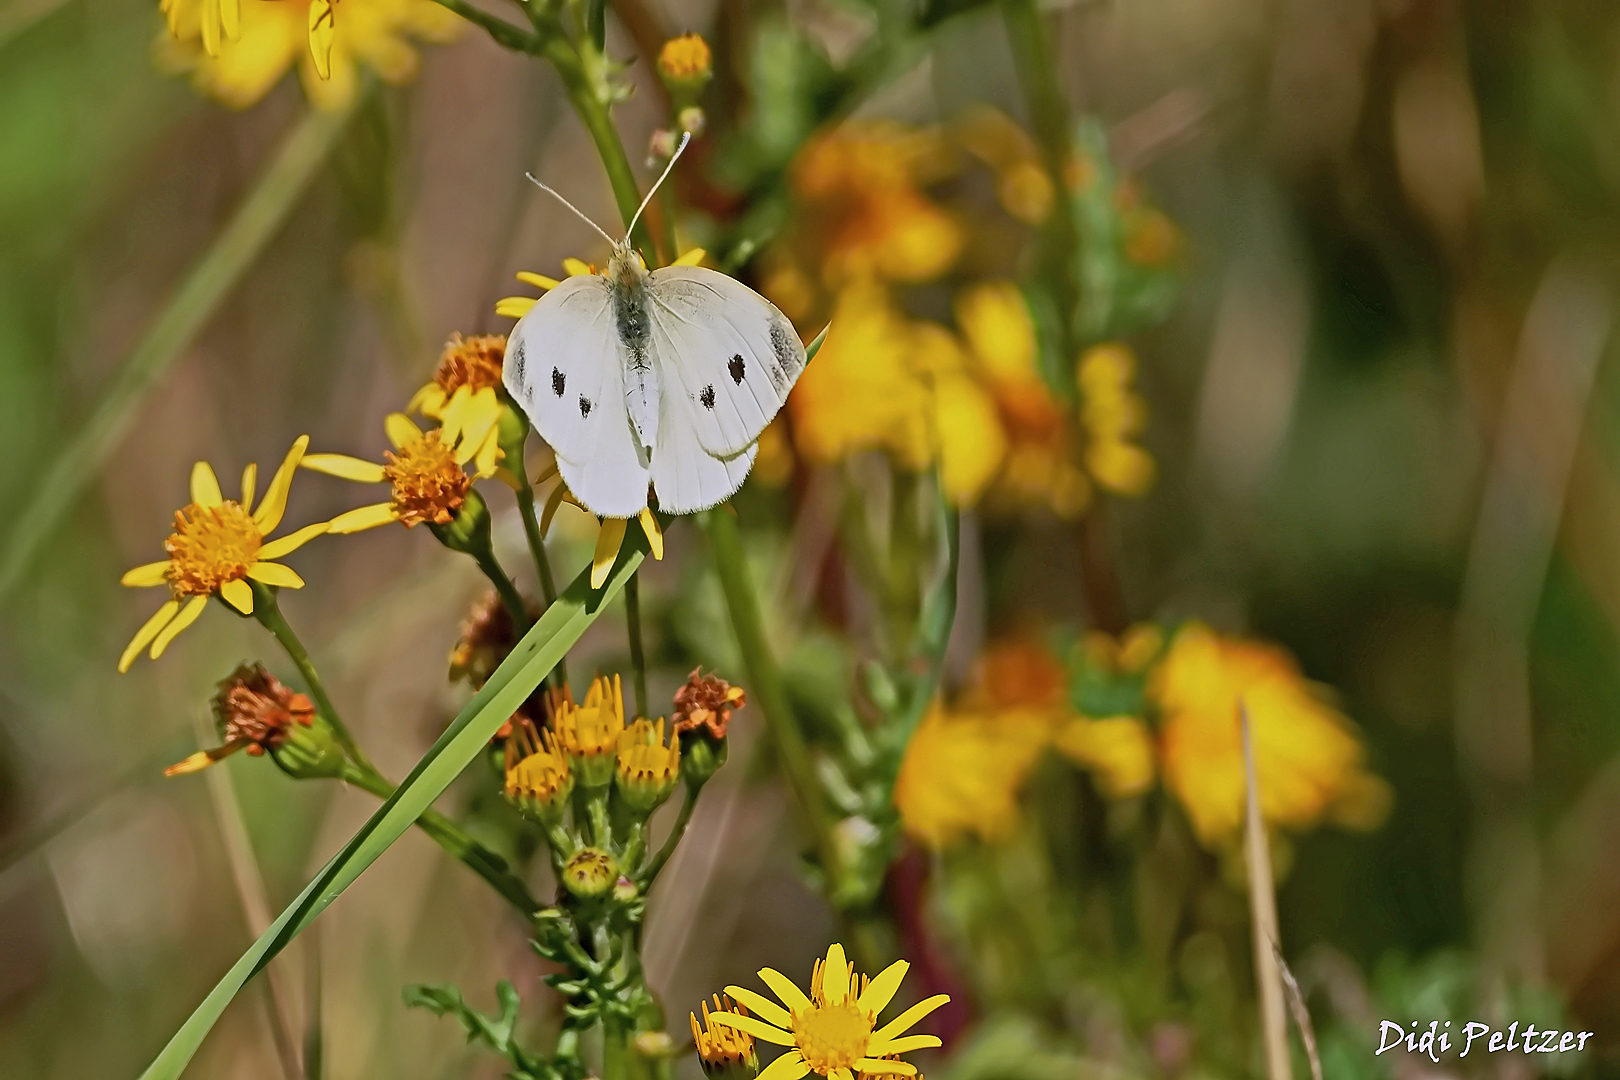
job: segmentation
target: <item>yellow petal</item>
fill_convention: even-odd
[[[425,415],[436,417],[441,413],[445,403],[445,396],[441,387],[436,383],[430,382],[418,390],[408,403],[406,409],[407,413],[421,412]]]
[[[649,508],[643,508],[637,516],[649,544],[650,551],[656,560],[662,560],[664,551],[663,535],[654,515]]]
[[[279,524],[285,511],[288,493],[292,479],[308,445],[308,436],[300,436],[295,442],[272,478],[263,500],[253,515],[254,522],[259,528],[261,535],[269,535]]]
[[[213,0],[203,0],[200,13],[200,32],[205,51],[212,57],[219,56],[220,36],[220,15],[217,2]]]
[[[536,298],[520,296],[504,297],[497,301],[495,311],[498,316],[507,318],[520,319],[537,303]]]
[[[465,427],[465,414],[472,395],[469,388],[464,385],[457,388],[445,404],[440,413],[441,438],[448,443],[454,443]]]
[[[241,505],[245,508],[251,508],[256,492],[256,484],[257,474],[256,463],[249,463],[244,470],[242,478],[242,486]]]
[[[423,432],[410,418],[403,413],[396,412],[388,414],[384,421],[385,433],[395,449],[400,449],[405,445],[422,437]]]
[[[676,259],[672,265],[681,266],[699,266],[706,256],[706,250],[700,247],[689,250]]]
[[[789,1050],[780,1055],[761,1071],[755,1080],[799,1080],[811,1071],[808,1065],[797,1050]]]
[[[336,534],[348,534],[392,523],[397,517],[390,503],[381,503],[362,507],[340,514],[330,521],[327,531]]]
[[[533,479],[533,486],[538,488],[549,480],[560,475],[559,467],[554,459],[552,464]]]
[[[850,1069],[843,1067],[835,1067],[828,1072],[828,1080],[854,1080],[854,1076]]]
[[[822,983],[823,997],[829,1005],[836,1005],[844,1002],[848,994],[850,971],[841,943],[834,942],[829,948],[822,974]]]
[[[807,1011],[812,1007],[812,1003],[791,979],[774,969],[766,967],[758,970],[757,974],[788,1008],[795,1013]]]
[[[177,600],[171,599],[163,604],[140,628],[133,637],[121,656],[118,665],[118,671],[122,673],[127,671],[138,654],[176,614],[180,606]]]
[[[754,1017],[725,1012],[709,1014],[711,1024],[716,1023],[749,1033],[768,1042],[785,1046],[795,1046],[795,1041],[792,1035]]]
[[[888,1024],[874,1032],[871,1039],[874,1044],[891,1040],[900,1035],[936,1009],[950,1000],[948,995],[940,994],[930,997],[910,1007]]]
[[[227,38],[233,41],[240,37],[240,0],[219,0],[221,28]]]
[[[308,36],[311,53],[317,73],[322,80],[331,78],[331,54],[335,37],[335,13],[330,0],[313,0],[309,8],[308,25]]]
[[[322,522],[306,526],[296,531],[266,543],[259,549],[258,556],[259,560],[277,559],[289,554],[311,540],[330,531],[328,522]]]
[[[251,744],[251,740],[239,739],[219,747],[194,753],[183,760],[164,769],[164,776],[169,777],[193,773],[201,770]]]
[[[857,1002],[857,1006],[875,1018],[890,1003],[909,967],[907,961],[897,960],[889,966],[875,978],[861,994]]]
[[[858,1060],[855,1064],[863,1073],[912,1075],[917,1072],[916,1067],[906,1062],[889,1059],[877,1059],[867,1058]]]
[[[494,478],[510,488],[515,492],[522,492],[522,484],[518,477],[507,468],[502,466],[494,468],[491,474]]]
[[[207,597],[197,596],[188,602],[171,621],[166,624],[153,640],[149,654],[150,658],[154,660],[158,659],[177,635],[192,624],[199,617],[207,602]]]
[[[142,565],[126,572],[120,579],[120,584],[129,587],[153,587],[165,583],[167,570],[170,563],[166,560]]]
[[[253,614],[253,601],[252,590],[245,580],[235,579],[222,584],[219,591],[221,596],[234,608],[244,614]]]
[[[199,461],[194,464],[190,480],[190,500],[200,507],[211,508],[220,506],[223,502],[222,493],[213,469],[206,461]]]
[[[789,1012],[759,993],[740,987],[732,987],[727,990],[735,1000],[745,1006],[762,1020],[785,1030],[791,1030],[793,1025],[792,1017]]]
[[[926,1034],[916,1034],[879,1042],[873,1040],[869,1043],[868,1052],[889,1055],[904,1053],[920,1049],[941,1047],[943,1043],[938,1036]]]
[[[295,589],[304,587],[304,580],[288,566],[272,562],[260,561],[253,564],[248,571],[249,577],[264,584]]]
[[[591,577],[591,588],[600,589],[607,578],[616,559],[624,537],[627,520],[620,518],[607,518],[602,521],[593,558]]]
[[[547,536],[552,519],[567,495],[566,485],[559,483],[550,493],[544,506],[540,523],[540,527],[542,538]]]
[[[346,455],[331,453],[305,455],[300,464],[304,468],[356,482],[372,483],[383,482],[386,478],[383,465]]]
[[[516,279],[546,291],[556,288],[561,282],[557,279],[531,272],[521,271],[516,274]]]
[[[568,276],[584,276],[589,275],[593,272],[588,264],[576,258],[565,258],[562,264]]]

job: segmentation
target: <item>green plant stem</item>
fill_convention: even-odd
[[[647,717],[646,663],[644,651],[639,593],[639,572],[627,581],[624,592],[625,596],[630,657],[632,666],[634,697],[637,717]]]
[[[334,706],[320,677],[303,645],[280,611],[276,590],[259,582],[250,580],[254,604],[253,616],[276,638],[302,675],[319,711],[329,723],[348,757],[358,767],[375,772],[375,768],[361,750]]]
[[[496,43],[514,51],[529,53],[535,52],[538,45],[537,36],[499,18],[482,11],[465,0],[436,0],[443,6],[483,29]]]
[[[730,504],[723,504],[699,516],[709,539],[717,572],[752,691],[763,714],[791,789],[802,812],[826,881],[826,894],[835,895],[841,872],[832,833],[832,823],[818,785],[805,736],[792,709],[780,672],[765,637],[760,608],[747,565],[738,525]]]
[[[68,444],[51,455],[52,464],[24,505],[7,518],[15,523],[0,559],[0,598],[6,597],[24,578],[29,565],[89,484],[98,480],[102,466],[129,429],[144,399],[231,292],[300,200],[354,113],[354,104],[335,111],[311,110],[284,139],[266,170],[204,254],[191,269]]]
[[[454,822],[439,812],[429,808],[419,814],[415,824],[446,851],[469,867],[526,917],[531,917],[544,906],[534,898],[523,881],[511,873],[504,859],[482,845]],[[392,796],[397,787],[373,768],[347,764],[341,779],[384,800]]]
[[[639,876],[639,883],[643,893],[649,888],[680,842],[690,822],[701,786],[690,783],[683,785],[683,801],[671,831],[658,851]]]
[[[519,634],[525,633],[532,624],[532,620],[522,599],[515,586],[496,560],[492,552],[486,551],[473,554],[480,568],[493,585]]]
[[[546,607],[555,601],[557,592],[555,582],[536,513],[534,493],[526,478],[523,478],[521,487],[517,493],[517,498],[528,544],[535,565]]]

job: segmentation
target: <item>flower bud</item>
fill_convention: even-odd
[[[694,139],[701,137],[706,127],[706,115],[702,107],[692,105],[681,109],[677,117],[677,124],[681,131],[690,133]]]
[[[477,558],[487,558],[491,553],[490,534],[490,517],[487,506],[476,489],[468,488],[464,499],[451,521],[445,524],[428,522],[429,528],[442,544],[451,550],[471,555]]]
[[[660,128],[655,130],[649,138],[648,151],[648,167],[653,168],[659,167],[668,162],[675,152],[676,144],[676,134],[668,128]]]
[[[750,1080],[758,1073],[758,1061],[752,1036],[743,1030],[711,1022],[709,1002],[702,1002],[703,1021],[701,1025],[695,1014],[689,1014],[695,1047],[704,1073],[715,1080]],[[714,1011],[748,1015],[747,1010],[727,997],[714,995]]]
[[[681,753],[679,739],[674,739],[666,746],[664,739],[664,720],[660,717],[655,723],[639,718],[620,735],[616,760],[616,786],[625,804],[637,815],[646,816],[664,802],[673,791],[680,773]]]
[[[662,48],[657,61],[659,75],[672,92],[683,92],[693,97],[712,76],[712,54],[706,41],[699,34],[689,33],[667,40]]]
[[[587,789],[600,789],[613,782],[620,736],[625,729],[622,684],[616,674],[611,681],[602,677],[594,679],[583,703],[576,706],[565,693],[552,698],[551,726],[555,737],[555,745],[567,756],[580,784]]]
[[[608,853],[592,846],[580,850],[567,860],[560,875],[562,883],[569,893],[581,899],[593,899],[605,896],[614,888],[620,876],[617,861]]]
[[[282,742],[270,751],[270,756],[283,771],[295,779],[335,778],[343,773],[346,762],[345,753],[329,721],[317,712],[309,725],[293,725]]]
[[[673,729],[678,736],[683,756],[683,773],[688,783],[702,785],[725,763],[727,755],[726,731],[733,711],[746,706],[746,695],[742,688],[734,686],[716,676],[701,676],[701,669],[695,669],[674,696]]]
[[[549,741],[537,731],[527,717],[516,715],[511,724],[511,733],[505,744],[505,795],[523,815],[549,829],[560,826],[575,783],[567,758],[556,751]]]

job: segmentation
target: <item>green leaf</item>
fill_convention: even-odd
[[[613,571],[601,591],[589,588],[589,570],[583,571],[546,611],[396,790],[227,973],[142,1074],[142,1080],[174,1080],[179,1077],[209,1031],[237,993],[394,842],[483,749],[498,729],[547,675],[639,567],[647,547],[641,529],[629,530]]]

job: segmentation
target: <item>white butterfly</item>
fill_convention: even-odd
[[[562,478],[580,503],[602,517],[628,518],[647,506],[650,482],[662,510],[681,515],[714,506],[737,492],[753,464],[759,435],[781,407],[806,362],[806,350],[788,319],[768,300],[731,277],[702,267],[674,266],[648,271],[628,238],[617,242],[592,223],[613,245],[606,275],[570,276],[538,301],[509,335],[504,362],[504,385],[555,453]]]

